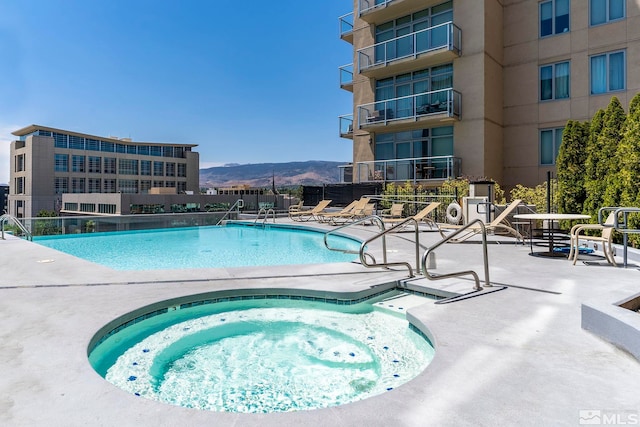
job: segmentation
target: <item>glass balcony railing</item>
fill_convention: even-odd
[[[416,119],[420,117],[438,114],[445,114],[449,117],[460,118],[461,98],[461,94],[453,89],[449,88],[440,90],[423,93],[360,105],[357,107],[358,121],[359,128],[369,125],[375,125],[386,124],[391,121],[406,119]]]
[[[341,87],[353,85],[353,64],[348,64],[340,67],[339,66],[340,78],[340,85]]]
[[[374,9],[385,6],[395,0],[359,0],[358,6],[359,14],[362,15]]]
[[[363,162],[357,162],[355,165],[355,174],[359,178],[359,182],[385,181],[402,181],[441,180],[452,179],[461,175],[461,159],[450,155],[448,156],[440,156],[384,160]]]
[[[420,54],[442,49],[446,49],[459,55],[461,48],[461,30],[454,23],[449,22],[432,27],[386,41],[358,50],[358,70],[361,72],[373,67],[384,65],[397,60],[409,57],[414,57]]]
[[[354,25],[354,16],[353,12],[352,12],[339,17],[339,25],[340,37],[344,37],[346,35],[352,33]]]
[[[340,137],[352,137],[353,131],[353,116],[354,115],[350,114],[339,116],[339,121]]]

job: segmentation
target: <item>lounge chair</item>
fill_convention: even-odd
[[[383,218],[383,222],[385,223],[394,225],[403,221],[409,218],[413,218],[419,223],[423,222],[433,227],[437,228],[436,222],[427,216],[440,205],[440,202],[432,202],[420,211],[414,215],[410,217],[404,218]]]
[[[322,214],[326,208],[332,201],[330,200],[323,200],[310,210],[303,210],[295,212],[289,212],[289,218],[295,221],[306,221],[317,220],[320,214]]]
[[[353,200],[350,204],[343,208],[339,211],[329,212],[324,212],[319,215],[319,222],[325,223],[330,222],[332,217],[337,217],[346,215],[350,213],[354,209],[358,202],[358,200]]]
[[[504,209],[502,213],[489,223],[484,224],[485,228],[488,232],[505,231],[509,234],[513,235],[517,240],[524,241],[524,237],[508,222],[507,217],[522,203],[522,199],[515,199]],[[473,225],[467,228],[468,232],[461,235],[455,239],[449,240],[452,242],[462,242],[477,234],[482,232],[482,228],[478,225]],[[437,224],[440,230],[452,229],[455,230],[465,227],[467,225],[447,224]]]
[[[303,200],[300,200],[299,203],[292,205],[289,206],[288,211],[290,213],[294,212],[298,212],[302,210],[303,206]]]
[[[381,217],[384,219],[397,219],[402,218],[404,207],[404,203],[393,203],[391,207],[391,208],[383,210]]]
[[[576,264],[580,250],[579,246],[581,241],[589,241],[602,243],[604,256],[608,263],[617,266],[613,252],[613,236],[615,216],[615,212],[611,212],[603,224],[577,224],[572,227],[570,233],[570,250],[568,258],[570,261],[573,257],[573,265]],[[585,230],[601,230],[600,236],[582,235],[581,232]]]
[[[366,213],[367,205],[371,199],[364,197],[359,199],[353,208],[349,212],[342,214],[334,215],[329,218],[328,222],[333,225],[339,225],[365,217]]]

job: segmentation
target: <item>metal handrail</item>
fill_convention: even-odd
[[[416,249],[415,253],[416,257],[416,272],[420,274],[420,262],[419,229],[419,223],[415,218],[409,217],[388,229],[384,229],[383,225],[383,231],[375,236],[365,241],[361,244],[360,255],[361,264],[368,268],[379,267],[387,268],[391,266],[406,266],[409,271],[409,278],[415,277],[411,264],[407,262],[387,262],[386,257],[386,235],[391,232],[403,227],[410,222],[414,222],[415,232],[415,241]],[[367,264],[363,255],[365,246],[378,238],[383,237],[383,246],[385,255],[384,264]]]
[[[19,219],[14,216],[7,214],[3,214],[0,218],[0,235],[2,240],[5,240],[5,225],[9,220],[13,221],[16,225],[26,236],[27,240],[32,241],[33,237],[30,231],[21,223]]]
[[[342,225],[325,233],[324,236],[324,243],[326,248],[330,250],[350,254],[359,254],[362,263],[363,257],[369,256],[375,265],[376,262],[375,257],[369,253],[365,252],[363,244],[358,251],[348,250],[350,249],[335,248],[330,246],[328,240],[329,235],[351,226],[367,222],[377,223],[378,227],[383,231],[385,228],[383,220],[377,215],[371,215]],[[387,259],[386,250],[386,238],[383,241],[383,260],[385,264]],[[362,265],[368,266],[365,261]]]
[[[217,223],[216,225],[220,225],[223,220],[235,209],[239,215],[240,209],[244,207],[244,200],[242,199],[237,199],[236,201],[231,207],[222,217]]]
[[[485,224],[479,219],[475,219],[463,227],[448,235],[443,239],[428,249],[423,256],[422,261],[422,271],[426,278],[430,280],[439,280],[466,275],[473,275],[475,282],[474,290],[479,291],[483,289],[480,285],[480,281],[477,273],[473,270],[469,270],[438,275],[430,275],[427,268],[427,261],[429,256],[433,251],[459,234],[463,232],[475,224],[477,224],[482,228],[483,246],[484,274],[485,278],[485,286],[490,287],[492,286],[489,279],[488,258],[487,241],[487,236]]]
[[[273,221],[275,224],[276,220],[276,214],[274,209],[272,208],[261,208],[258,213],[254,222],[254,225],[259,220],[262,213],[266,214],[263,220],[263,224],[265,224],[270,214],[272,215]]]

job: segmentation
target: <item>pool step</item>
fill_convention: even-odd
[[[427,303],[431,303],[435,300],[404,292],[399,294],[386,298],[374,304],[376,307],[396,313],[404,313],[409,309]]]

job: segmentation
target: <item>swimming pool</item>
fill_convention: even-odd
[[[348,262],[358,259],[356,255],[327,250],[324,244],[323,233],[307,229],[278,226],[256,226],[236,224],[232,225],[149,230],[34,237],[34,242],[117,270],[145,270],[214,268]],[[345,237],[332,235],[330,244],[334,247],[358,251],[361,242]]]
[[[216,411],[252,413],[283,412],[329,407],[356,401],[390,391],[413,378],[425,369],[435,353],[428,340],[408,324],[404,315],[392,314],[376,305],[380,297],[361,302],[347,301],[328,303],[319,298],[278,295],[261,295],[233,301],[205,300],[169,306],[166,311],[138,316],[97,339],[97,343],[88,355],[95,370],[111,383],[137,396],[185,407]]]

